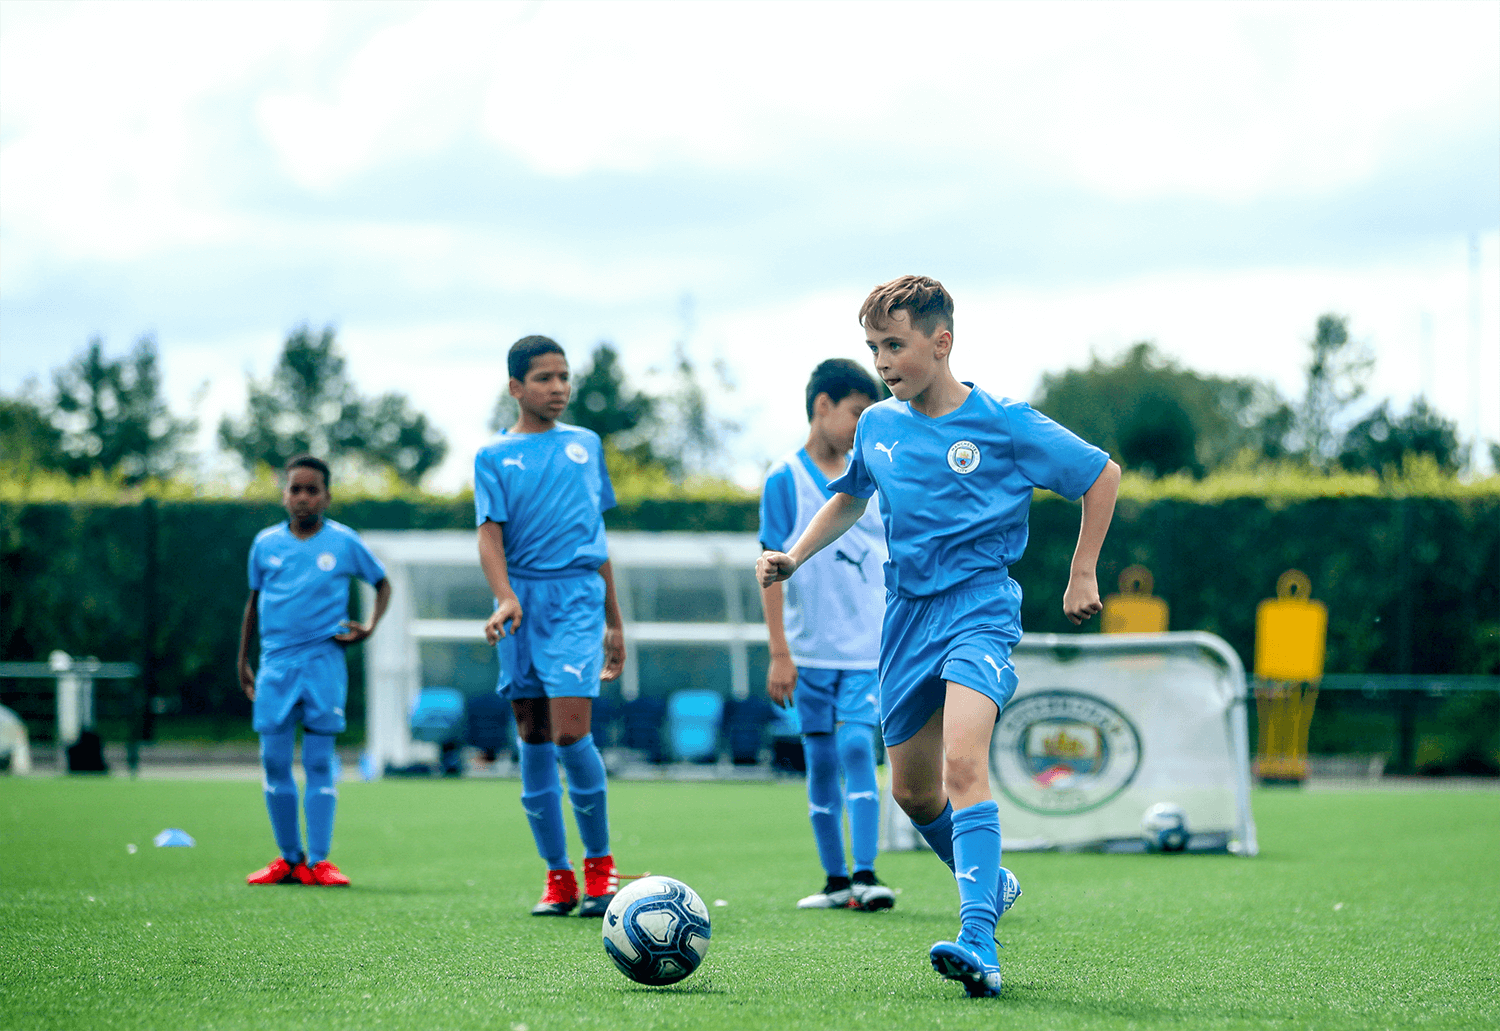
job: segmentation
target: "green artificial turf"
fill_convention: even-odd
[[[1500,1028],[1500,792],[1258,792],[1253,801],[1263,850],[1259,858],[1009,854],[1026,894],[1001,924],[1005,989],[1000,1000],[971,1000],[929,970],[927,946],[956,932],[956,894],[949,874],[930,854],[882,855],[879,873],[901,892],[895,910],[881,914],[794,910],[795,899],[821,886],[800,783],[617,783],[610,789],[616,854],[623,871],[665,873],[689,882],[711,906],[714,940],[702,970],[670,989],[639,988],[618,974],[602,953],[598,920],[530,918],[543,878],[512,781],[392,781],[342,786],[334,858],[356,882],[351,890],[245,886],[243,876],[274,855],[256,783],[6,778],[0,786],[0,1028],[487,1028],[534,1031],[562,1028],[1007,1028]],[[195,848],[153,848],[152,835],[179,826],[198,839]]]

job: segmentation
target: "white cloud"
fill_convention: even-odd
[[[1444,160],[1453,142],[1492,150],[1500,111],[1500,4],[402,4],[0,4],[0,271],[6,386],[60,363],[56,342],[15,345],[42,317],[73,348],[97,330],[122,340],[157,325],[175,392],[213,381],[204,410],[237,406],[246,363],[263,373],[290,324],[336,321],[366,390],[407,389],[467,449],[495,393],[476,366],[523,332],[554,332],[576,350],[611,337],[637,372],[660,360],[680,329],[675,303],[685,290],[700,296],[699,346],[731,361],[743,385],[730,400],[752,428],[739,450],[744,462],[778,453],[802,431],[799,370],[784,361],[828,349],[862,358],[851,313],[871,267],[957,252],[1043,209],[1026,232],[1055,242],[1043,268],[980,275],[958,256],[938,273],[958,292],[963,339],[1002,341],[987,355],[976,346],[971,374],[1025,394],[1042,374],[1149,336],[1196,369],[1269,376],[1295,389],[1304,341],[1318,312],[1341,309],[1381,352],[1377,391],[1405,398],[1425,376],[1442,408],[1473,422],[1462,232],[1484,228],[1493,269],[1493,222],[1462,227],[1412,214],[1414,229],[1376,259],[1301,261],[1273,268],[1258,254],[1196,263],[1191,249],[1217,230],[1169,222],[1177,208],[1235,210],[1249,224],[1267,199],[1334,205],[1407,162]],[[513,178],[487,184],[437,173],[478,153]],[[1482,411],[1500,437],[1499,373],[1483,369]],[[1181,245],[1180,271],[1143,272],[1145,258]],[[1486,272],[1484,346],[1496,340],[1494,276]],[[1163,212],[1157,240],[1138,237],[1142,210]],[[453,188],[423,208],[410,194]],[[661,225],[635,207],[659,204]],[[702,183],[703,197],[671,196]]]

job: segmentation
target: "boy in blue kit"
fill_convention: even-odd
[[[814,556],[802,576],[785,584],[773,583],[763,589],[763,606],[771,643],[766,692],[775,705],[796,705],[806,759],[809,816],[826,879],[823,890],[798,901],[798,908],[849,908],[872,911],[892,908],[895,894],[875,877],[880,803],[876,775],[874,732],[878,719],[879,630],[885,607],[885,590],[878,571],[887,553],[878,513],[868,510],[840,541],[837,549]],[[810,431],[805,446],[777,463],[769,472],[761,497],[759,538],[766,551],[783,551],[794,543],[832,494],[825,484],[843,474],[859,417],[881,394],[871,375],[849,359],[832,359],[817,365],[805,389]],[[846,798],[853,858],[853,878],[846,864],[842,829]]]
[[[571,394],[569,368],[561,346],[545,336],[528,336],[514,343],[508,355],[509,391],[519,404],[519,420],[476,454],[475,499],[480,562],[497,604],[484,629],[488,642],[497,646],[500,665],[499,693],[510,701],[516,719],[522,779],[521,802],[548,873],[544,894],[532,910],[533,915],[566,915],[578,906],[581,916],[601,918],[619,887],[610,847],[604,764],[590,732],[592,700],[598,697],[600,681],[617,679],[625,661],[622,625],[606,544],[602,513],[616,504],[599,437],[590,430],[558,422]],[[576,876],[567,855],[558,762],[566,769],[569,795],[584,848],[584,895],[581,906]]]
[[[878,490],[890,556],[885,568],[887,604],[880,649],[882,728],[891,766],[893,795],[933,849],[953,869],[960,897],[961,929],[956,941],[935,943],[928,956],[937,973],[962,983],[972,997],[999,995],[1001,980],[993,935],[998,917],[1020,891],[1000,864],[1001,842],[997,808],[989,793],[988,758],[992,727],[1017,684],[1009,653],[1019,637],[1020,588],[1007,573],[1025,548],[1031,491],[1039,486],[1083,503],[1082,523],[1062,606],[1069,619],[1078,625],[1102,609],[1094,570],[1111,519],[1120,473],[1108,456],[1021,402],[997,398],[952,376],[953,303],[941,284],[927,277],[906,276],[872,290],[859,313],[878,374],[895,396],[866,410],[858,425],[848,471],[828,486],[835,492],[788,553],[764,552],[756,567],[762,586],[788,577],[857,522],[870,495]]]
[[[391,588],[384,569],[352,529],[322,516],[330,502],[328,465],[305,454],[287,462],[282,500],[290,519],[257,534],[249,554],[250,593],[243,617],[238,660],[239,679],[253,706],[253,725],[261,740],[265,800],[280,857],[247,877],[247,883],[349,886],[350,880],[329,860],[339,772],[334,740],[345,728],[347,673],[343,648],[368,638],[387,608]],[[302,758],[306,779],[307,850],[304,854],[299,829],[297,788],[291,771],[297,723],[303,726]],[[368,625],[348,620],[350,579],[356,577],[376,586],[376,603]],[[259,672],[249,665],[249,644],[258,631],[262,647]]]

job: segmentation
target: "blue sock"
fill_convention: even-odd
[[[586,858],[595,858],[611,854],[607,806],[606,771],[600,753],[590,733],[572,744],[558,747],[557,753],[567,774],[569,793]]]
[[[804,734],[802,738],[807,768],[807,785],[810,819],[818,852],[826,874],[831,877],[848,877],[842,832],[842,801],[839,780],[838,748],[833,734]]]
[[[261,758],[264,772],[263,785],[265,800],[276,843],[283,859],[294,865],[304,859],[300,833],[297,788],[292,772],[295,730],[281,733],[261,735]]]
[[[876,777],[874,735],[874,728],[868,725],[847,723],[837,728],[836,737],[839,760],[844,773],[846,805],[848,809],[853,867],[856,871],[873,871],[878,847],[880,799]]]
[[[550,870],[572,869],[567,856],[566,837],[560,802],[561,784],[557,768],[556,748],[553,743],[531,744],[518,740],[522,786],[521,804],[528,818],[538,852]]]
[[[997,804],[991,799],[955,812],[952,816],[955,875],[960,897],[961,941],[983,955],[994,955],[993,941],[997,918],[997,883],[1001,849],[1001,837]]]
[[[339,775],[339,761],[334,747],[335,736],[303,731],[302,757],[306,780],[306,794],[304,805],[307,831],[308,861],[310,865],[327,859],[330,852],[337,798],[337,782]]]
[[[923,837],[937,856],[952,870],[954,866],[953,821],[954,812],[950,801],[938,818],[926,825],[917,824],[915,820],[912,821],[914,827]]]

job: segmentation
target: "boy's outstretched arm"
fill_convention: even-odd
[[[345,646],[355,644],[370,636],[386,611],[391,595],[391,586],[388,578],[383,578],[375,585],[376,597],[374,608],[368,623],[362,623],[352,620],[344,620],[341,625],[345,627],[345,631],[334,636],[333,641]]]
[[[478,527],[478,548],[482,570],[498,605],[485,623],[484,632],[488,643],[493,645],[507,633],[506,623],[512,633],[519,625],[523,615],[519,601],[509,582],[507,561],[504,549],[503,530],[501,524],[488,520]]]
[[[254,701],[255,693],[256,673],[249,660],[249,650],[250,642],[256,635],[258,628],[258,591],[251,589],[243,615],[237,662],[238,679],[244,692],[250,700]]]
[[[1082,498],[1082,519],[1079,537],[1070,568],[1070,575],[1063,602],[1065,614],[1077,626],[1103,609],[1098,588],[1096,570],[1097,560],[1111,521],[1121,475],[1120,467],[1111,459]]]
[[[602,681],[614,681],[621,675],[625,661],[625,647],[623,633],[623,623],[617,597],[611,561],[606,560],[598,571],[605,584],[604,612],[605,620],[604,649],[604,663],[601,675]]]
[[[844,534],[857,522],[867,506],[868,499],[835,492],[833,497],[820,509],[799,539],[788,552],[764,551],[756,562],[757,578],[763,588],[789,578],[798,566]]]

